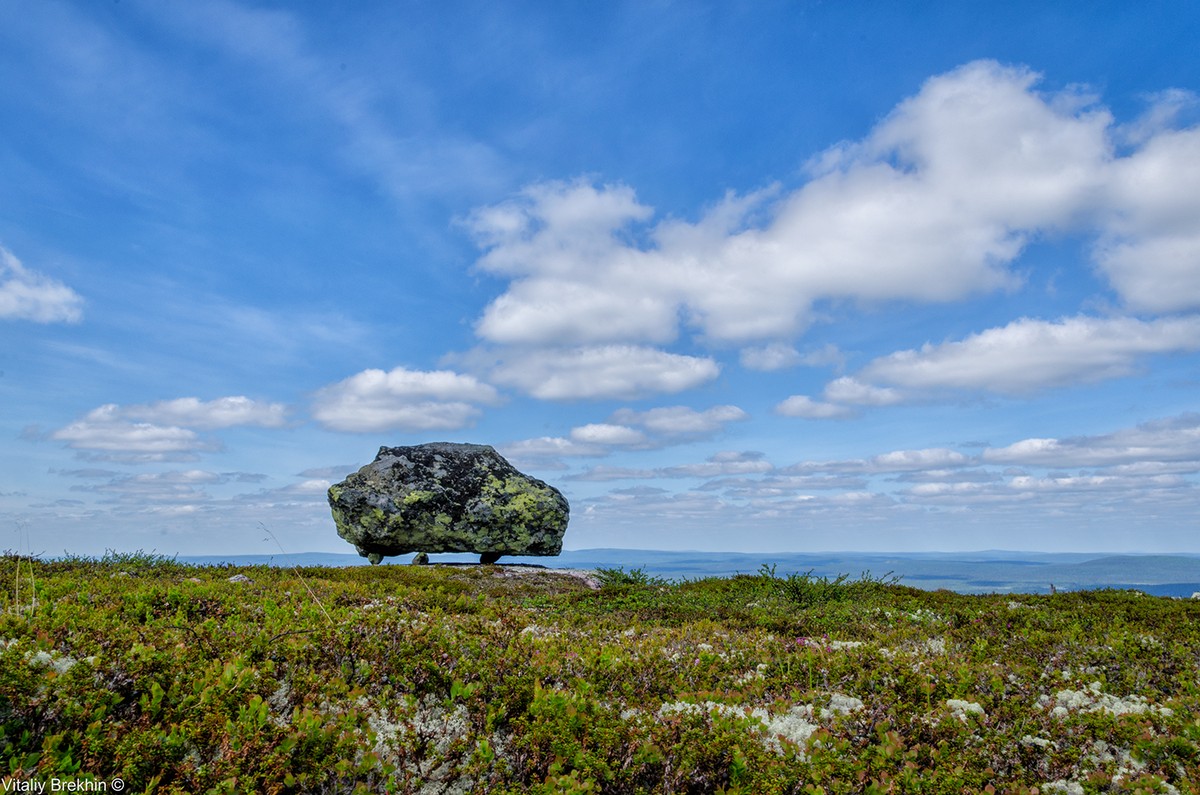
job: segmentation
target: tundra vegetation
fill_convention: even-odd
[[[596,572],[600,588],[564,573],[525,567],[384,566],[344,568],[192,567],[152,554],[109,554],[101,559],[34,560],[11,553],[0,560],[0,762],[6,782],[124,780],[126,792],[189,793],[684,793],[1107,793],[1200,792],[1200,601],[1159,598],[1118,591],[982,596],[917,590],[877,576],[832,579],[774,572],[672,583],[622,568]]]

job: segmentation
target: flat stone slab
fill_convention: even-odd
[[[419,552],[473,552],[481,555],[481,562],[494,562],[502,555],[551,556],[560,554],[570,511],[566,498],[556,488],[520,472],[490,446],[452,443],[432,443],[405,447],[381,447],[374,461],[328,489],[328,499],[339,536],[355,546],[359,554],[378,564],[384,557]]]

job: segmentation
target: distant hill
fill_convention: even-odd
[[[503,558],[500,563],[544,566],[550,568],[607,568],[640,569],[650,575],[674,579],[687,579],[757,573],[763,565],[774,566],[777,574],[812,572],[816,576],[835,577],[843,573],[855,578],[865,572],[877,577],[890,573],[901,578],[902,584],[929,590],[946,589],[962,593],[1048,593],[1052,585],[1059,590],[1094,590],[1104,588],[1133,588],[1157,595],[1187,596],[1200,591],[1200,554],[1164,554],[1048,553],[995,550],[976,552],[870,553],[854,552],[798,553],[730,553],[602,548],[566,551],[554,558]],[[180,556],[181,561],[202,565],[345,566],[369,565],[356,554],[308,552],[276,555]],[[476,555],[433,555],[433,563],[474,563]],[[407,556],[388,560],[387,564],[407,564]]]

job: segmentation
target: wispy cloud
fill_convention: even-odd
[[[27,320],[39,323],[78,323],[82,318],[83,299],[73,290],[60,282],[42,274],[29,270],[7,249],[0,247],[0,319]]]
[[[72,491],[96,494],[104,498],[137,506],[167,504],[183,504],[194,505],[209,502],[212,498],[204,488],[225,482],[229,479],[217,473],[201,470],[178,470],[113,477],[101,482],[71,487]]]
[[[606,481],[640,479],[671,479],[682,478],[707,479],[752,473],[760,474],[772,471],[774,467],[760,451],[721,451],[701,462],[646,469],[598,465],[571,476],[570,480],[589,481]]]
[[[622,486],[586,501],[591,516],[615,519],[620,512],[631,522],[665,512],[706,506],[714,512],[708,517],[679,515],[700,522],[694,529],[698,534],[720,526],[720,517],[734,511],[747,526],[808,520],[817,515],[830,522],[878,522],[887,527],[908,527],[914,515],[929,523],[939,514],[959,515],[970,511],[974,521],[989,517],[1019,517],[1038,526],[1056,516],[1086,516],[1109,522],[1123,516],[1127,522],[1149,509],[1170,519],[1200,508],[1200,489],[1188,475],[1200,469],[1200,417],[1184,414],[1096,436],[1067,439],[1029,439],[971,454],[949,448],[901,449],[856,459],[801,462],[779,467],[757,453],[721,453],[701,462],[649,468],[597,465],[566,477],[571,481],[597,483],[637,481],[668,483],[671,479],[700,478],[705,481],[682,491],[649,487],[633,490]]]
[[[482,185],[495,190],[503,181],[508,167],[487,142],[467,136],[455,129],[439,128],[425,99],[431,88],[416,82],[412,75],[396,76],[385,84],[362,78],[348,78],[330,56],[315,45],[314,33],[299,16],[288,10],[257,8],[223,0],[161,10],[150,5],[161,21],[189,39],[202,43],[227,57],[256,68],[256,77],[294,96],[306,111],[325,115],[343,134],[337,149],[349,165],[381,187],[388,196],[409,207],[421,196],[451,193],[477,194]],[[410,110],[397,114],[384,112],[383,106]]]
[[[541,470],[566,470],[570,466],[562,459],[569,458],[601,457],[608,454],[612,449],[601,445],[582,443],[576,440],[558,436],[544,436],[506,443],[499,446],[500,452],[513,463],[522,467]]]

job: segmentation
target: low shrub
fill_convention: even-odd
[[[556,572],[498,567],[381,566],[349,569],[187,566],[151,553],[110,554],[101,559],[2,560],[23,584],[0,592],[0,758],[9,782],[123,780],[129,792],[377,793],[394,792],[751,793],[1196,792],[1200,774],[1200,603],[1119,592],[970,596],[905,588],[889,577],[826,577],[761,570],[758,575],[668,582],[636,569],[601,570],[599,590]]]

